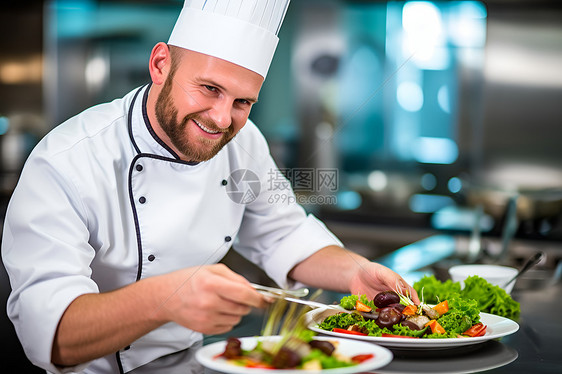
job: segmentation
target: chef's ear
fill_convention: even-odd
[[[149,63],[149,70],[150,74],[153,84],[159,85],[164,83],[169,72],[171,67],[171,55],[169,47],[166,43],[160,42],[154,46],[150,56]]]

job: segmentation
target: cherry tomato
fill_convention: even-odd
[[[374,357],[374,354],[360,354],[352,357],[351,358],[352,362],[359,363],[361,363]]]
[[[463,335],[467,335],[472,337],[476,337],[485,335],[486,330],[487,326],[482,323],[477,323],[464,332],[463,331]]]
[[[250,368],[269,369],[276,369],[271,365],[266,363],[255,361],[248,361],[245,366],[246,367]]]
[[[368,335],[357,331],[352,331],[340,328],[333,328],[332,331],[334,332],[347,334],[356,335],[366,336]]]

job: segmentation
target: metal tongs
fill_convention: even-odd
[[[309,290],[306,288],[302,288],[294,290],[286,290],[278,288],[264,286],[252,283],[251,282],[252,287],[253,287],[259,292],[267,296],[278,298],[282,298],[287,301],[301,304],[306,305],[314,309],[317,308],[326,308],[335,309],[344,312],[350,312],[339,305],[330,305],[310,300],[299,299],[309,294]]]
[[[251,283],[251,286],[258,291],[264,293],[268,295],[272,294],[275,296],[282,296],[301,297],[308,296],[309,292],[308,288],[302,288],[294,290],[288,290],[277,288],[265,286],[253,283]]]
[[[336,304],[330,305],[310,300],[305,300],[296,298],[288,297],[284,297],[284,301],[285,300],[290,302],[302,304],[310,307],[313,309],[319,308],[328,309],[334,309],[339,311],[342,312],[350,313],[350,311],[345,309],[339,305],[334,305]]]

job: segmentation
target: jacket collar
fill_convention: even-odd
[[[147,114],[147,103],[148,95],[152,84],[147,84],[136,91],[129,108],[128,119],[129,134],[134,147],[139,154],[150,154],[186,164],[196,165],[197,163],[182,161],[177,153],[174,151],[157,136],[151,124]]]

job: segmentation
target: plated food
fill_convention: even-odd
[[[385,348],[366,343],[336,338],[316,337],[316,333],[307,328],[304,317],[309,308],[300,304],[287,302],[281,295],[269,308],[265,325],[259,337],[230,338],[204,347],[196,353],[196,357],[202,365],[218,371],[232,373],[241,373],[266,371],[270,374],[276,370],[286,373],[294,371],[300,373],[326,371],[336,374],[352,373],[370,370],[387,365],[392,359],[392,353]]]
[[[473,344],[513,333],[519,329],[518,323],[504,317],[481,312],[478,301],[460,296],[459,292],[450,292],[447,299],[441,299],[436,295],[431,296],[437,299],[437,304],[423,303],[423,289],[421,293],[422,302],[416,306],[408,296],[390,290],[377,294],[373,300],[369,300],[365,295],[352,295],[344,297],[340,300],[340,306],[350,311],[349,313],[338,313],[326,310],[316,310],[308,313],[308,327],[313,331],[334,336],[347,336],[355,339],[371,341],[390,347],[419,347],[444,348]]]
[[[242,350],[249,357],[243,358],[244,354],[239,358],[235,357],[228,359],[224,355],[229,345],[228,341],[217,342],[203,347],[197,352],[196,357],[200,363],[210,369],[233,374],[254,373],[283,374],[321,372],[332,374],[348,374],[369,371],[386,366],[393,358],[392,352],[383,347],[365,342],[329,337],[314,337],[315,341],[322,344],[326,342],[335,346],[335,351],[331,354],[336,356],[334,361],[339,360],[347,361],[346,365],[340,366],[336,364],[332,367],[318,368],[316,364],[298,365],[292,368],[279,369],[258,361],[253,361],[252,352],[257,352],[265,346],[278,344],[283,338],[282,336],[264,336],[260,337],[246,337],[238,338]],[[354,356],[356,361],[348,363]]]
[[[224,351],[218,356],[235,365],[251,368],[256,367],[270,369],[291,369],[318,370],[351,366],[358,364],[373,357],[373,353],[356,354],[349,356],[343,355],[336,349],[339,342],[335,341],[312,339],[308,341],[299,338],[291,337],[292,338],[275,340],[269,339],[262,339],[251,349],[243,349],[241,340],[237,338],[229,338],[226,342]]]
[[[390,290],[378,293],[372,301],[367,299],[365,295],[352,295],[344,297],[340,302],[341,307],[354,311],[354,313],[340,313],[328,316],[319,324],[319,328],[329,331],[347,334],[368,336],[387,337],[420,338],[454,338],[483,336],[486,332],[487,326],[480,322],[480,313],[476,301],[454,297],[449,300],[444,300],[433,306],[423,303],[416,306],[408,296]]]
[[[321,329],[318,326],[327,316],[338,313],[332,309],[316,309],[307,313],[307,323],[309,329],[319,334],[334,337],[344,337],[348,339],[373,343],[389,348],[403,351],[432,350],[445,350],[454,349],[479,344],[494,339],[498,339],[514,333],[519,329],[519,325],[515,322],[506,318],[486,313],[480,313],[480,321],[487,326],[486,332],[483,336],[470,338],[451,338],[415,339],[400,337],[383,337],[345,334]]]

